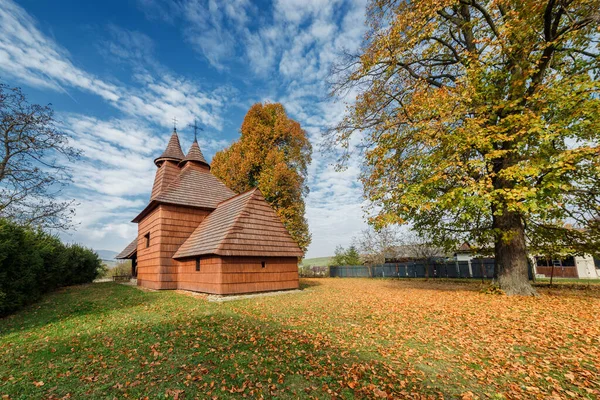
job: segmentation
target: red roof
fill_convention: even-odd
[[[278,216],[264,198],[258,189],[253,189],[220,203],[216,209],[207,217],[181,246],[172,258],[180,258],[211,254],[226,256],[257,256],[302,257],[303,253],[286,229]]]
[[[116,256],[114,257],[117,259],[127,259],[131,257],[137,250],[137,238],[136,238],[129,244],[127,246],[123,251]]]
[[[167,147],[163,153],[154,161],[157,166],[161,161],[168,160],[181,161],[185,157],[181,148],[180,142],[177,134],[176,130],[174,130],[168,143]]]
[[[471,251],[471,247],[469,243],[468,242],[464,242],[457,250],[459,252],[469,252]]]

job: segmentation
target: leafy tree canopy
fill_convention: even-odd
[[[549,249],[573,252],[598,252],[600,203],[600,155],[599,38],[600,0],[422,0],[410,1],[372,0],[368,9],[369,30],[361,54],[349,56],[335,73],[334,93],[343,93],[351,89],[358,93],[355,103],[349,107],[344,119],[332,132],[333,139],[347,148],[350,138],[361,131],[366,166],[362,178],[366,195],[373,205],[371,222],[378,227],[409,222],[419,234],[451,247],[465,241],[493,248],[499,273],[498,282],[508,294],[528,294],[533,292],[527,280],[527,251],[543,252]]]
[[[228,148],[217,153],[211,163],[213,173],[229,187],[238,193],[257,187],[275,210],[291,235],[305,252],[311,239],[305,215],[305,204],[303,196],[309,193],[306,181],[308,165],[311,161],[312,147],[304,131],[299,123],[288,117],[284,108],[280,103],[257,104],[252,106],[246,115],[242,124],[240,139]]]

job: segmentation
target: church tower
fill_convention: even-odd
[[[176,128],[174,129],[167,146],[164,152],[153,161],[158,168],[156,172],[154,183],[151,195],[151,200],[155,199],[159,194],[163,193],[166,188],[179,173],[179,169],[178,165],[184,158]]]
[[[198,143],[196,138],[190,148],[187,155],[183,159],[179,164],[179,167],[184,167],[188,163],[193,163],[199,166],[206,168],[210,171],[210,166],[204,157]]]

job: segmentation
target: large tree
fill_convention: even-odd
[[[69,181],[70,177],[66,163],[79,157],[79,152],[69,145],[67,135],[59,129],[51,107],[29,103],[20,88],[12,88],[5,84],[0,83],[0,217],[8,218],[24,224],[39,226],[45,228],[65,228],[70,226],[70,218],[73,212],[73,202],[62,198],[62,189]]]
[[[494,250],[498,273],[498,284],[509,294],[533,294],[527,275],[527,251],[541,251],[557,242],[569,252],[598,252],[598,217],[600,209],[600,149],[599,40],[600,0],[417,0],[413,1],[371,0],[367,14],[369,29],[360,54],[351,55],[335,70],[334,93],[357,92],[356,102],[349,107],[344,119],[332,132],[333,139],[345,146],[360,131],[365,158],[365,169],[362,177],[366,195],[374,205],[371,222],[378,226],[410,222],[418,233],[449,246],[466,240]]]
[[[312,148],[305,131],[301,127],[299,123],[288,117],[284,108],[280,103],[256,104],[252,106],[246,115],[241,127],[241,138],[226,149],[217,153],[212,161],[212,172],[233,190],[240,193],[258,186],[268,203],[272,205],[293,238],[305,252],[311,239],[305,215],[304,195],[308,194],[307,177],[307,168],[311,161]]]

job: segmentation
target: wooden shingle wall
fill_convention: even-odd
[[[151,200],[155,199],[158,195],[162,193],[168,186],[178,175],[181,172],[175,161],[166,161],[157,169],[151,195]]]
[[[235,196],[235,192],[232,191],[216,177],[210,173],[209,167],[195,162],[189,162],[182,167],[177,175],[163,191],[153,199],[164,203],[177,204],[193,207],[206,208],[215,209],[220,202]]]
[[[264,199],[260,191],[256,190],[253,195],[248,201],[244,209],[239,215],[232,228],[224,239],[220,242],[218,254],[225,256],[238,256],[242,255],[249,256],[302,256],[302,252],[290,235],[273,209]]]
[[[159,274],[159,262],[160,244],[157,239],[160,228],[160,209],[156,208],[151,212],[138,224],[138,240],[137,244],[138,270],[138,285],[154,289],[158,289],[160,285]],[[145,235],[150,232],[150,246],[146,248],[146,240]]]
[[[161,204],[141,221],[138,225],[138,285],[155,289],[177,289],[177,268],[172,257],[175,252],[209,213],[210,211],[178,206]],[[145,235],[150,231],[150,247],[146,248],[146,242]]]
[[[221,259],[217,256],[204,256],[200,258],[200,271],[196,271],[196,259],[192,258],[178,261],[173,260],[177,266],[178,276],[178,289],[215,294],[220,293],[221,277]]]
[[[249,293],[256,292],[295,289],[299,288],[298,269],[298,257],[222,257],[222,275],[220,293],[225,294]],[[265,268],[262,268],[261,261],[265,261]]]
[[[253,189],[221,203],[180,248],[175,255],[176,258],[190,257],[204,254],[217,254],[223,256],[291,257],[302,257],[302,251],[290,235],[273,209],[266,201],[258,189]]]
[[[190,258],[174,261],[178,267],[179,289],[215,294],[236,294],[295,289],[299,288],[298,271],[298,259],[294,257],[223,257],[211,255],[213,256],[200,256],[200,271],[196,271],[196,258]],[[262,261],[265,261],[265,268],[262,268]]]

